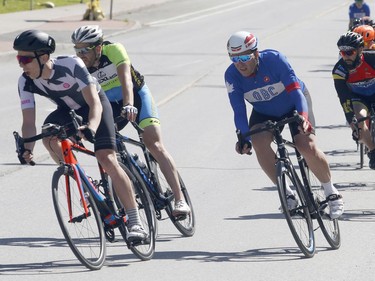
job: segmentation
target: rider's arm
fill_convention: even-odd
[[[117,66],[117,74],[120,81],[121,85],[123,100],[123,105],[134,105],[134,99],[133,86],[131,74],[131,69],[130,65],[126,63],[123,63]]]
[[[18,81],[18,91],[22,113],[22,125],[21,129],[22,133],[22,137],[26,138],[34,136],[37,132],[35,122],[36,124],[36,119],[35,100],[34,95],[32,92],[32,81],[25,75],[21,75]],[[25,149],[33,150],[35,143],[25,143]]]
[[[303,116],[308,121],[308,106],[307,101],[302,91],[302,87],[304,86],[303,82],[297,77],[293,69],[289,63],[286,57],[281,53],[277,53],[278,57],[276,61],[277,72],[279,73],[281,82],[282,82],[288,95],[292,100],[295,107],[299,114]]]
[[[352,106],[350,91],[347,86],[346,83],[343,83],[340,81],[335,80],[334,85],[335,83],[335,88],[342,108],[347,122],[348,122],[349,125],[352,121],[354,114]]]
[[[120,82],[123,100],[123,105],[134,105],[134,98],[131,68],[131,62],[127,52],[125,48],[122,44],[118,43],[113,43],[105,46],[105,49],[103,49],[103,53],[107,56],[110,61],[116,66],[117,76]]]
[[[228,93],[229,100],[233,110],[234,116],[234,122],[237,130],[240,130],[241,134],[244,134],[249,131],[249,127],[247,113],[246,104],[244,98],[244,93],[241,92],[241,90],[234,86],[234,83],[230,83],[231,79],[228,75],[228,79],[225,81]]]
[[[102,105],[99,98],[98,91],[95,84],[91,83],[90,84],[83,88],[82,91],[83,96],[90,109],[89,111],[88,122],[88,127],[95,132],[96,132],[99,125],[101,121],[102,110]]]
[[[296,107],[296,109],[300,115],[302,115],[307,121],[308,117],[308,108],[307,101],[300,88],[294,88],[294,89],[288,92],[288,93],[290,97],[293,100]]]
[[[35,123],[36,121],[36,114],[34,106],[33,108],[27,108],[22,110],[22,116],[23,118],[21,130],[22,130],[22,136],[25,138],[31,137],[36,135],[36,131],[37,132]],[[27,150],[33,151],[35,145],[35,141],[31,143],[25,143],[25,149],[29,149]]]
[[[342,108],[345,115],[346,121],[350,124],[354,115],[351,102],[352,96],[352,92],[349,88],[346,82],[346,71],[339,65],[337,63],[332,72],[333,77],[334,81],[334,85]]]

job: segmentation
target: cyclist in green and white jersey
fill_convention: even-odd
[[[144,129],[143,137],[145,144],[159,164],[160,168],[172,189],[175,197],[175,208],[172,215],[178,215],[190,213],[190,208],[184,200],[181,191],[176,167],[173,159],[164,146],[162,142],[160,124],[157,108],[150,91],[144,80],[144,78],[133,66],[125,48],[121,43],[113,43],[103,40],[103,31],[96,25],[89,25],[80,27],[74,31],[71,37],[77,56],[81,58],[87,67],[89,71],[98,81],[105,92],[112,106],[114,118],[124,113],[128,120],[137,122],[140,127]],[[125,127],[126,122],[119,126],[120,130]]]

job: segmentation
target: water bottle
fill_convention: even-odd
[[[149,176],[149,172],[147,167],[145,163],[140,159],[139,160],[139,156],[138,155],[134,153],[132,157],[133,157],[133,158],[136,162],[137,164],[143,171],[147,176]]]
[[[89,205],[89,199],[88,201],[89,194],[90,193],[86,192],[84,194],[84,199],[86,203],[87,208]],[[82,201],[82,199],[80,199],[80,203],[81,207],[84,207],[84,205]]]

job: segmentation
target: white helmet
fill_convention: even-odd
[[[231,55],[235,55],[249,50],[253,51],[257,50],[258,39],[251,33],[246,31],[239,31],[235,33],[228,39],[227,46],[228,54]]]
[[[86,25],[88,26],[83,26],[75,30],[71,36],[71,39],[74,44],[83,43],[97,44],[101,44],[103,41],[103,33],[101,29],[100,29],[98,25]]]

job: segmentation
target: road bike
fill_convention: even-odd
[[[374,144],[375,142],[375,104],[371,104],[371,108],[370,113],[368,116],[359,118],[358,119],[354,116],[352,119],[352,124],[354,125],[353,138],[356,136],[357,150],[359,149],[360,159],[360,168],[362,169],[364,165],[364,163],[365,155],[369,152],[368,147],[361,142],[359,142],[360,129],[359,124],[362,122],[366,122],[367,126],[370,130],[371,139]]]
[[[282,134],[283,126],[294,122],[301,123],[301,118],[296,111],[293,116],[277,122],[272,121],[268,121],[261,127],[244,134],[237,132],[240,145],[246,137],[265,131],[269,131],[273,133],[275,143],[277,147],[276,159],[277,183],[277,187],[283,213],[286,219],[295,241],[300,249],[306,257],[314,257],[316,246],[314,233],[318,228],[314,229],[313,223],[313,219],[316,219],[321,230],[332,249],[339,249],[341,242],[338,220],[330,218],[330,211],[328,201],[324,194],[324,191],[319,181],[310,170],[305,160],[296,147],[293,141],[290,141],[283,138]],[[293,195],[299,204],[291,208],[288,207],[288,199],[291,195],[288,189],[293,191]],[[299,173],[294,166],[288,150],[288,148],[293,149],[298,163]]]
[[[57,137],[61,142],[63,160],[53,175],[52,182],[52,194],[54,207],[59,224],[65,238],[74,254],[81,263],[91,270],[98,270],[103,266],[106,256],[106,239],[111,242],[115,241],[115,229],[118,229],[128,248],[141,260],[150,260],[155,252],[155,236],[154,232],[155,218],[152,202],[147,192],[137,181],[127,167],[120,163],[121,167],[129,177],[131,181],[142,224],[148,235],[144,241],[129,240],[127,226],[128,222],[127,215],[116,194],[110,178],[97,161],[101,180],[95,180],[86,173],[77,159],[77,151],[95,158],[95,153],[84,146],[82,142],[77,140],[71,141],[72,136],[76,134],[80,121],[73,109],[70,113],[73,122],[63,126],[52,124],[43,125],[41,134],[28,138],[22,138],[16,130],[13,134],[15,138],[18,156],[22,158],[25,143],[33,142],[48,137]],[[32,161],[30,165],[36,165]]]
[[[180,174],[178,173],[179,182],[181,187],[181,191],[187,204],[188,204],[191,210],[189,214],[174,216],[172,213],[174,206],[174,196],[170,187],[161,171],[158,163],[146,147],[143,141],[143,130],[134,122],[130,122],[137,132],[139,141],[123,135],[116,129],[116,141],[117,145],[119,162],[123,163],[133,174],[136,179],[141,183],[148,192],[153,203],[156,214],[156,217],[159,221],[164,219],[162,215],[162,211],[165,210],[169,218],[180,233],[184,236],[189,237],[194,235],[195,231],[195,218],[193,205],[185,184]],[[145,164],[137,154],[131,153],[128,150],[125,144],[130,144],[141,149],[145,160]],[[115,118],[115,124],[126,120],[120,116]]]

